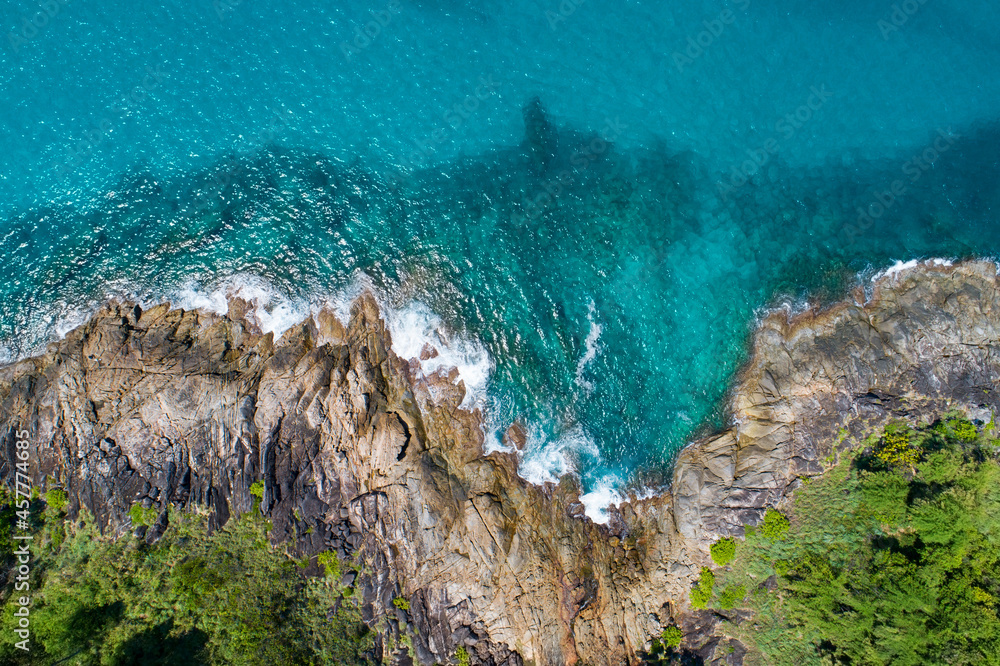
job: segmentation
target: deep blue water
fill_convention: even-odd
[[[525,468],[535,480],[575,468],[589,490],[660,478],[675,451],[700,430],[721,424],[724,396],[761,308],[777,303],[836,300],[861,272],[915,257],[999,255],[1000,153],[1000,7],[986,0],[653,2],[592,0],[485,2],[410,0],[336,3],[185,0],[133,8],[111,2],[3,0],[0,10],[0,142],[0,353],[7,359],[30,353],[113,294],[207,305],[235,284],[267,295],[272,326],[279,328],[325,300],[341,301],[361,284],[372,284],[390,306],[400,349],[418,350],[432,325],[450,334],[450,346],[498,431],[520,417],[533,433]],[[489,383],[474,379],[489,364]]]

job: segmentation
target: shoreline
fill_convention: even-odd
[[[405,360],[400,352],[396,334],[402,330],[397,322],[413,309],[422,309],[440,341],[443,324],[438,316],[416,300],[405,306],[393,306],[364,273],[355,276],[349,285],[334,294],[318,296],[311,301],[290,301],[265,279],[251,274],[239,274],[224,279],[206,293],[186,286],[172,299],[138,301],[127,298],[110,297],[83,315],[74,315],[69,325],[57,324],[58,338],[48,341],[36,352],[0,366],[12,366],[41,354],[111,305],[138,306],[144,310],[167,306],[169,311],[193,312],[242,322],[256,336],[271,334],[276,345],[288,331],[335,317],[340,327],[346,327],[353,304],[361,297],[372,297],[388,327],[394,352],[411,365],[412,379],[439,374],[450,378],[458,366],[445,363],[428,370],[423,367],[431,335],[426,331],[417,346],[422,348]],[[913,269],[937,269],[946,271],[957,264],[996,263],[991,259],[954,260],[938,258],[902,261],[881,269],[871,268],[855,274],[855,284],[838,300],[821,305],[784,299],[780,303],[760,308],[751,325],[746,344],[746,358],[731,375],[725,393],[719,400],[724,424],[720,427],[705,422],[692,428],[692,439],[674,452],[671,463],[655,474],[668,480],[662,485],[635,484],[634,476],[648,474],[652,469],[641,467],[633,470],[623,484],[596,487],[591,493],[602,493],[612,498],[611,503],[596,506],[596,513],[604,514],[601,522],[588,512],[588,517],[597,524],[606,524],[608,508],[671,493],[677,461],[684,450],[723,435],[737,427],[735,398],[744,388],[745,374],[753,362],[759,337],[765,328],[776,328],[787,336],[802,325],[852,304],[863,305],[876,297],[878,285],[894,281]],[[559,484],[563,476],[570,475],[576,484],[580,484],[580,472],[574,468],[550,480],[538,480],[522,474],[523,450],[504,444],[507,428],[488,429],[485,411],[485,384],[496,362],[484,351],[489,369],[473,405],[467,404],[472,392],[467,391],[462,407],[467,412],[483,411],[480,418],[484,439],[484,456],[496,452],[514,454],[518,462],[517,471],[520,478],[540,488]],[[478,341],[458,338],[457,345],[479,345]],[[461,370],[457,378],[448,380],[455,385],[463,381]],[[439,348],[429,352],[438,359]],[[274,311],[285,315],[268,312],[267,307],[273,305]],[[489,445],[492,437],[500,446]]]
[[[732,397],[734,425],[679,451],[669,491],[612,507],[604,526],[585,519],[578,483],[568,477],[539,488],[520,477],[515,454],[485,451],[481,414],[460,409],[465,393],[443,375],[420,376],[392,351],[389,330],[372,296],[356,300],[347,325],[328,315],[291,327],[281,338],[254,333],[238,318],[159,307],[109,306],[38,357],[0,369],[0,407],[6,423],[32,432],[33,482],[43,491],[56,484],[66,491],[70,516],[87,506],[106,532],[127,528],[134,504],[159,511],[161,518],[143,537],[154,541],[166,528],[169,507],[205,506],[214,527],[252,508],[251,484],[263,480],[262,510],[272,523],[271,542],[288,544],[298,558],[332,550],[363,563],[369,573],[358,583],[362,602],[374,618],[396,617],[393,599],[402,596],[412,607],[399,629],[421,645],[427,663],[446,660],[469,633],[498,664],[513,654],[540,665],[582,660],[604,666],[636,658],[667,625],[683,629],[686,649],[709,658],[724,631],[713,614],[691,609],[687,593],[719,536],[741,536],[745,525],[758,523],[767,507],[781,506],[800,479],[824,473],[828,457],[892,419],[925,419],[948,409],[1000,413],[1000,393],[981,388],[1000,383],[1000,362],[989,352],[1000,338],[1000,293],[995,262],[973,261],[949,266],[917,266],[877,283],[874,298],[790,317],[779,311],[764,320]],[[0,479],[10,481],[13,462],[0,457]]]

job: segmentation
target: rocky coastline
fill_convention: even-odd
[[[326,310],[275,338],[256,329],[245,302],[231,301],[228,316],[113,302],[37,357],[0,369],[0,481],[13,484],[16,431],[30,431],[31,476],[41,491],[56,484],[68,491],[70,516],[87,507],[107,534],[132,530],[128,512],[135,503],[158,509],[160,519],[139,534],[152,542],[167,528],[168,506],[202,506],[214,527],[252,508],[251,483],[264,480],[261,508],[273,523],[272,541],[293,543],[300,557],[333,550],[366,563],[357,585],[367,618],[395,636],[410,635],[417,664],[449,663],[458,646],[466,646],[474,665],[635,664],[664,627],[676,623],[686,632],[682,648],[706,663],[739,663],[741,654],[716,650],[725,632],[715,613],[690,609],[687,596],[713,541],[759,522],[766,507],[780,505],[801,479],[821,474],[839,447],[855,446],[871,429],[896,417],[917,422],[954,407],[987,420],[1000,409],[1000,291],[994,262],[970,261],[954,265],[933,261],[884,274],[837,305],[792,316],[777,310],[763,320],[730,398],[731,428],[686,447],[677,457],[670,492],[613,508],[606,526],[587,520],[572,478],[539,488],[518,477],[516,454],[485,453],[481,413],[461,410],[465,387],[442,375],[425,376],[392,352],[391,339],[374,298],[361,295],[344,324]],[[392,604],[398,596],[408,600],[408,610]]]

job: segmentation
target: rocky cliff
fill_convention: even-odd
[[[31,431],[31,476],[41,489],[57,484],[68,490],[73,512],[85,505],[111,534],[130,529],[128,511],[135,502],[160,509],[160,519],[144,536],[152,541],[166,528],[168,505],[203,505],[216,526],[251,507],[250,483],[264,479],[263,509],[272,520],[274,541],[292,540],[303,555],[330,549],[365,560],[367,572],[358,581],[370,619],[412,636],[418,663],[448,663],[463,644],[477,664],[633,664],[665,626],[678,621],[686,630],[685,647],[710,662],[734,662],[740,654],[714,656],[718,638],[711,613],[692,613],[686,597],[713,540],[759,520],[765,507],[781,502],[801,477],[819,474],[832,451],[892,417],[914,420],[956,406],[986,418],[1000,409],[996,389],[1000,371],[1000,296],[994,263],[970,262],[954,266],[927,264],[883,276],[836,307],[799,314],[773,313],[760,324],[750,358],[731,395],[732,429],[688,446],[677,459],[670,493],[614,508],[606,527],[585,519],[573,480],[540,488],[519,478],[515,454],[484,454],[481,415],[460,410],[464,389],[443,376],[424,377],[392,352],[389,335],[371,296],[358,299],[346,326],[326,311],[275,339],[256,331],[243,303],[234,300],[228,316],[112,303],[41,356],[0,369],[0,479],[12,484],[16,429]],[[410,600],[408,612],[391,604],[398,595]]]

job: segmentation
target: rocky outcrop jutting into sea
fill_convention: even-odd
[[[760,324],[750,358],[731,396],[732,429],[692,444],[678,456],[670,493],[613,508],[608,525],[596,525],[584,516],[573,480],[538,488],[519,478],[515,454],[484,454],[481,416],[459,409],[465,391],[442,376],[425,377],[396,356],[373,297],[358,298],[346,327],[326,311],[275,339],[255,331],[235,301],[228,316],[112,303],[40,356],[0,369],[0,479],[12,484],[16,430],[30,430],[33,482],[42,489],[57,482],[70,494],[71,515],[85,505],[108,533],[129,530],[128,511],[136,502],[161,509],[160,520],[143,536],[154,540],[166,526],[168,505],[204,505],[216,526],[251,507],[250,483],[264,479],[263,509],[272,521],[275,541],[292,540],[304,555],[332,549],[364,558],[368,572],[358,582],[370,614],[388,618],[391,631],[409,624],[420,663],[447,662],[458,645],[467,645],[474,664],[621,664],[634,659],[665,626],[677,621],[688,631],[686,646],[712,659],[711,618],[691,612],[686,595],[714,539],[759,520],[765,507],[780,502],[800,478],[818,474],[835,446],[891,418],[920,419],[956,406],[987,418],[1000,409],[996,388],[1000,373],[1000,297],[995,264],[972,261],[954,266],[931,263],[879,276],[870,291],[829,309],[794,316],[775,311]],[[409,599],[408,612],[392,606],[397,595]]]

